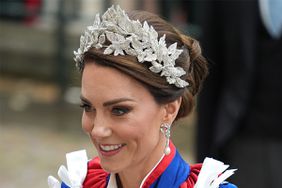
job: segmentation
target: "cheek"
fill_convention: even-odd
[[[159,123],[155,121],[154,123],[150,117],[148,120],[148,116],[145,118],[141,118],[141,116],[137,117],[134,122],[128,124],[131,124],[122,131],[120,128],[121,137],[131,141],[131,146],[138,150],[136,151],[146,152],[146,150],[151,150],[149,149],[155,146],[156,146],[159,140]]]
[[[147,112],[142,113],[142,116],[140,113],[138,120],[139,126],[138,124],[139,130],[139,132],[144,138],[153,137],[157,134],[158,134],[160,125],[161,124],[161,120],[160,113],[157,112],[159,111],[153,111],[148,110]]]
[[[141,148],[149,151],[153,148],[159,143],[160,135],[160,129],[159,129],[161,122],[160,114],[159,113],[155,111],[152,111],[148,113],[143,113],[145,114],[139,122],[140,122],[139,126],[142,127],[138,132],[139,132],[140,142],[141,142],[139,147],[141,147]]]
[[[138,163],[148,156],[155,152],[153,151],[157,148],[159,141],[160,137],[159,136],[159,132],[155,129],[150,129],[148,130],[146,126],[146,129],[136,129],[129,134],[127,136],[132,138],[130,143],[129,146],[129,152],[132,158],[132,163],[134,164]]]

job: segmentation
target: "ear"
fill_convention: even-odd
[[[180,97],[176,100],[171,102],[164,105],[164,109],[165,113],[163,118],[163,122],[165,122],[171,124],[172,124],[176,117],[180,108],[182,100],[182,97]]]

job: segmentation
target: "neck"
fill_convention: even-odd
[[[165,139],[162,135],[159,142],[156,147],[151,154],[146,157],[136,165],[127,169],[123,170],[123,171],[118,173],[119,178],[122,185],[121,187],[124,188],[130,188],[134,187],[138,188],[140,187],[142,182],[148,173],[153,169],[163,156],[163,152],[165,147]]]

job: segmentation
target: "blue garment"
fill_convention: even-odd
[[[169,188],[167,187],[175,188],[173,187],[178,188],[182,183],[186,181],[189,175],[190,171],[190,167],[181,157],[178,151],[176,149],[175,157],[163,173],[150,187],[151,188]]]
[[[225,183],[220,184],[220,187],[218,188],[236,188],[238,187],[233,184],[227,182]]]
[[[177,150],[175,150],[175,155],[170,163],[167,167],[162,173],[161,176],[150,185],[150,188],[178,188],[188,179],[191,172],[190,166],[184,161]],[[219,188],[237,188],[236,186],[227,182],[225,182],[221,184]],[[66,184],[62,182],[61,187],[62,188],[69,188]],[[109,176],[108,176],[104,178],[107,178],[107,183],[109,180]]]
[[[181,184],[187,180],[189,176],[190,172],[190,167],[182,158],[177,150],[176,151],[175,156],[173,160],[170,164],[162,174],[150,187],[151,188],[179,188]],[[219,188],[237,188],[237,186],[227,182],[225,182],[221,184]]]
[[[62,181],[61,188],[71,188],[69,187],[63,182]]]

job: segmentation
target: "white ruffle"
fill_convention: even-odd
[[[87,173],[87,164],[88,160],[87,155],[85,150],[81,150],[79,151],[72,152],[66,154],[67,164],[67,168],[63,165],[61,165],[58,171],[58,175],[61,180],[62,181],[68,186],[71,188],[81,188]],[[61,183],[54,177],[53,176],[49,176],[48,178],[48,182],[49,188],[59,188],[61,187]]]
[[[236,169],[232,169],[228,170],[226,169],[230,166],[229,165],[225,165],[223,162],[210,158],[205,158],[205,159],[200,172],[198,176],[198,179],[194,188],[218,188],[220,184],[224,182],[227,178],[234,174],[234,171],[238,170]]]

